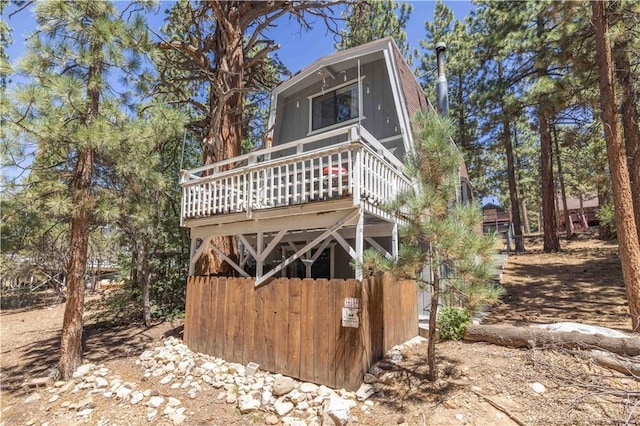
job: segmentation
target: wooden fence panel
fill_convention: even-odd
[[[254,281],[251,279],[244,278],[246,279],[241,279],[242,283],[244,299],[245,303],[243,312],[244,316],[243,321],[244,328],[242,358],[242,363],[246,365],[256,359],[255,344],[255,338],[257,310],[255,305],[256,299],[254,296]]]
[[[313,331],[314,355],[313,382],[326,384],[330,387],[336,378],[330,378],[330,374],[324,366],[330,365],[329,351],[332,349],[329,346],[329,329],[333,327],[331,322],[333,321],[328,308],[329,286],[329,281],[325,279],[317,279],[315,285],[314,312],[316,316],[316,320],[313,325],[314,329]],[[321,328],[319,324],[323,325]]]
[[[275,353],[275,371],[287,371],[287,361],[289,322],[289,284],[288,280],[282,278],[277,280],[273,284],[275,291],[275,318],[273,326],[274,328],[274,342],[272,348]]]
[[[223,357],[225,354],[225,331],[227,326],[226,321],[226,290],[227,280],[224,278],[217,278],[212,280],[217,281],[217,298],[215,302],[216,309],[215,313],[216,317],[216,324],[217,328],[216,333],[215,350],[212,354],[218,357]]]
[[[300,367],[301,351],[309,349],[301,347],[301,297],[302,281],[299,279],[292,279],[289,283],[289,330],[288,334],[287,369],[291,376],[296,377],[300,377]]]
[[[304,279],[301,284],[301,316],[300,331],[301,347],[299,371],[299,376],[301,380],[314,382],[314,361],[317,352],[314,345],[314,335],[317,313],[313,306],[316,299],[315,291],[317,284],[315,280],[311,279]]]
[[[350,280],[277,279],[255,289],[255,280],[238,278],[188,277],[184,340],[192,350],[207,353],[234,362],[244,363],[257,362],[263,370],[277,372],[307,381],[355,390],[361,382],[363,375],[388,349],[417,335],[417,292],[414,282],[397,282],[387,276],[363,281]],[[342,327],[342,314],[345,298],[358,298],[360,302],[360,323],[358,328]]]

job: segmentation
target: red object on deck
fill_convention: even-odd
[[[347,169],[343,167],[329,167],[327,166],[323,168],[323,175],[339,175],[340,173],[345,174],[347,173]]]

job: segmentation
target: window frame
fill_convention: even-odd
[[[327,131],[358,122],[360,120],[365,118],[362,113],[362,104],[361,99],[362,95],[360,82],[366,77],[364,75],[359,78],[356,78],[348,81],[336,86],[328,88],[329,89],[308,96],[309,108],[308,127],[309,131],[306,135],[311,135]],[[315,129],[313,129],[313,103],[316,98],[330,94],[338,91],[353,85],[356,89],[358,110],[358,114],[352,118]]]

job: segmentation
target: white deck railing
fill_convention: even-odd
[[[207,217],[216,215],[245,212],[249,217],[256,210],[348,197],[352,197],[355,205],[364,202],[377,206],[391,200],[400,192],[410,188],[410,182],[402,173],[402,164],[365,130],[359,135],[356,127],[330,132],[234,158],[192,170],[183,172],[181,182],[183,190],[182,207],[182,220]],[[324,139],[344,136],[346,140],[319,149],[304,151],[309,144]]]

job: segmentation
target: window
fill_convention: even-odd
[[[357,118],[359,114],[358,107],[358,88],[357,84],[353,84],[313,98],[312,99],[312,122],[311,131],[343,122],[352,119]]]

